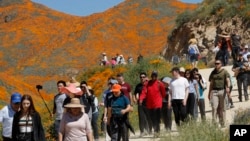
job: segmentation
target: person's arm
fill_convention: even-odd
[[[88,141],[93,141],[93,134],[91,130],[91,123],[87,115],[85,119],[86,127],[86,135],[88,139]]]
[[[195,85],[196,95],[197,97],[196,98],[198,103],[200,95],[199,91],[199,87],[198,84],[199,86],[198,81]]]
[[[144,83],[142,91],[139,97],[139,104],[141,105],[143,101],[146,97],[147,89],[147,84],[149,82],[147,82],[145,83]]]
[[[185,97],[183,101],[183,105],[186,106],[186,104],[189,94],[189,87],[186,87],[185,90]]]
[[[132,108],[131,107],[129,103],[126,108],[126,109],[121,110],[121,114],[123,115],[131,111]]]
[[[208,96],[209,101],[211,98],[211,94],[213,87],[214,83],[213,85],[213,81],[210,81],[209,89]]]
[[[168,109],[172,108],[171,107],[171,98],[172,100],[171,90],[169,88],[168,101]]]
[[[112,115],[112,111],[111,107],[108,107],[107,110],[107,124],[110,125],[111,115]]]

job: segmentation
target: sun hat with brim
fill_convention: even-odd
[[[80,102],[80,99],[78,98],[72,98],[70,102],[70,103],[67,104],[63,107],[68,108],[84,108],[84,104],[83,106]]]
[[[77,88],[74,84],[70,83],[72,84],[67,85],[69,86],[63,87],[61,88],[61,92],[68,94],[73,93],[71,94],[77,95],[81,95],[84,93],[80,90],[82,89]]]
[[[114,84],[112,87],[111,91],[114,92],[119,92],[121,90],[121,86],[118,84]]]

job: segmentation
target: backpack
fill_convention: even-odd
[[[190,46],[188,52],[189,50],[189,54],[195,54],[196,53],[195,48],[194,46]]]

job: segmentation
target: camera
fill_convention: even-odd
[[[42,85],[36,85],[36,88],[39,90],[43,88]]]

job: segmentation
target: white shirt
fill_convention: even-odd
[[[55,100],[56,110],[55,116],[56,120],[61,120],[62,118],[63,113],[64,111],[63,104],[66,97],[66,94],[59,94],[55,96]]]
[[[189,86],[189,83],[187,79],[183,77],[181,77],[177,79],[172,79],[172,81],[170,83],[170,87],[172,94],[172,99],[184,99],[185,97],[186,92],[186,88],[190,87]]]
[[[16,113],[11,107],[11,105],[6,105],[8,106],[3,107],[0,112],[0,121],[2,124],[2,135],[5,137],[11,138],[12,134],[12,126],[14,114]]]

